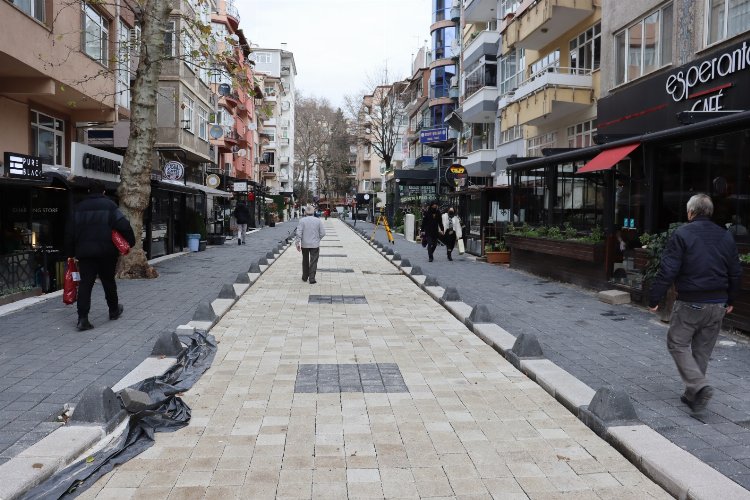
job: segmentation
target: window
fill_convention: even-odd
[[[287,127],[281,127],[281,137],[284,138],[289,138],[289,128]]]
[[[501,143],[503,144],[511,142],[523,138],[523,126],[517,125],[506,130],[501,133]]]
[[[10,0],[13,4],[25,13],[41,22],[45,22],[45,0]]]
[[[58,166],[62,166],[64,163],[65,126],[64,121],[32,110],[31,115],[32,143],[32,154],[41,158],[43,163]]]
[[[572,74],[586,74],[593,70],[599,69],[600,63],[601,41],[601,24],[597,23],[596,25],[590,28],[571,41],[569,45],[570,51],[570,66]]]
[[[527,146],[527,157],[539,157],[543,156],[542,150],[546,148],[551,148],[555,146],[556,140],[556,132],[551,132],[528,139]]]
[[[265,129],[262,131],[262,135],[264,135],[268,138],[269,142],[275,142],[276,138],[276,134],[275,129]]]
[[[276,94],[276,88],[273,86],[266,86],[263,92],[265,96],[275,96]]]
[[[107,19],[101,15],[89,5],[82,3],[82,23],[83,27],[82,36],[83,51],[90,57],[96,60],[104,66],[108,66],[109,23]]]
[[[167,21],[165,26],[164,41],[164,52],[166,56],[176,57],[176,25],[175,21]]]
[[[708,6],[707,10],[708,16],[707,45],[713,44],[717,42],[734,36],[750,29],[750,0],[708,0]]]
[[[500,15],[500,19],[504,18],[507,14],[511,13],[515,13],[521,3],[517,0],[500,0],[500,7],[499,11]]]
[[[253,53],[253,59],[256,63],[267,64],[272,62],[272,55],[271,53],[263,52],[255,52],[257,53]]]
[[[625,29],[615,34],[615,81],[616,85],[638,78],[672,62],[672,38],[673,8],[670,4],[651,13]]]
[[[117,35],[118,39],[117,81],[116,96],[117,104],[122,107],[128,109],[130,108],[130,68],[132,48],[131,47],[131,31],[125,23],[120,19],[118,23],[118,31]]]
[[[500,79],[499,86],[501,95],[507,94],[510,90],[515,90],[524,79],[525,57],[525,53],[523,49],[517,49],[498,59],[498,67],[500,74]]]
[[[182,57],[184,62],[191,70],[195,71],[194,64],[195,66],[194,47],[194,40],[192,36],[185,34],[182,38]]]
[[[573,148],[581,148],[593,145],[593,136],[596,131],[594,123],[594,120],[591,120],[568,127],[567,126],[568,143],[568,147]]]
[[[549,68],[550,72],[554,68],[558,68],[560,61],[560,51],[561,50],[557,49],[552,52],[544,56],[530,65],[530,77],[533,77]]]
[[[198,134],[199,138],[204,140],[208,140],[208,114],[207,110],[202,107],[199,107],[198,112]]]
[[[189,132],[194,133],[194,118],[193,114],[194,112],[194,100],[188,96],[184,96],[182,107],[183,108],[182,123],[182,128]]]

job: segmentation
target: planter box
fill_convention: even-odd
[[[648,250],[643,248],[635,248],[634,251],[634,256],[633,265],[636,270],[643,270],[647,267],[649,260]]]
[[[208,244],[213,245],[222,245],[224,244],[226,240],[224,235],[222,234],[210,234],[207,236],[207,240]]]
[[[207,240],[200,240],[199,243],[199,251],[205,251],[207,246]]]
[[[519,249],[538,253],[558,256],[586,262],[603,262],[604,258],[605,248],[603,243],[588,243],[575,241],[557,240],[519,236],[507,234],[505,234],[505,243],[513,249]]]
[[[499,264],[510,264],[510,251],[491,251],[485,253],[486,259],[488,263]]]

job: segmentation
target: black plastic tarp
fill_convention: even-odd
[[[191,417],[191,410],[177,394],[187,391],[211,365],[216,353],[216,343],[213,336],[196,331],[186,342],[187,346],[178,357],[176,364],[160,377],[153,377],[134,384],[132,388],[149,394],[153,403],[145,410],[130,415],[127,431],[102,450],[73,464],[58,472],[23,497],[30,499],[73,498],[84,491],[116,466],[125,463],[153,445],[155,432],[173,432],[187,425]]]

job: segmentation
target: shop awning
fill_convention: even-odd
[[[185,182],[187,186],[213,196],[231,198],[233,195],[233,193],[211,188],[207,186],[189,182]]]
[[[576,172],[578,173],[582,173],[598,171],[611,169],[616,164],[639,146],[640,146],[640,142],[636,143],[605,150],[601,152]]]

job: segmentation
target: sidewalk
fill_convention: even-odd
[[[0,317],[0,464],[4,463],[60,426],[54,419],[62,413],[64,404],[74,403],[89,385],[96,383],[112,386],[150,354],[155,339],[162,331],[173,331],[179,325],[190,321],[197,305],[201,302],[214,299],[223,283],[233,283],[238,273],[247,271],[250,264],[260,258],[297,226],[293,222],[263,229],[247,236],[247,245],[239,246],[234,239],[221,246],[210,247],[207,251],[187,254],[160,262],[155,265],[161,276],[154,280],[118,280],[118,293],[126,312],[116,321],[108,321],[107,308],[100,284],[95,284],[90,319],[95,329],[82,333],[75,329],[77,315],[75,306],[65,306],[59,296]]]
[[[450,497],[469,498],[557,498],[563,495],[579,498],[670,498],[534,382],[525,377],[341,223],[331,219],[321,253],[316,285],[301,282],[300,256],[293,248],[285,251],[212,330],[220,345],[213,366],[183,398],[193,411],[190,426],[174,433],[157,434],[155,446],[104,477],[81,498],[353,498],[357,497],[398,498]]]
[[[456,287],[462,301],[470,305],[484,304],[489,308],[496,323],[515,336],[530,332],[538,337],[546,357],[594,389],[607,385],[622,388],[628,393],[641,420],[671,441],[750,490],[750,399],[747,394],[750,377],[750,344],[747,339],[733,335],[721,335],[709,365],[709,377],[716,392],[704,416],[695,419],[678,399],[683,389],[677,370],[666,348],[666,326],[643,308],[635,306],[611,306],[598,301],[593,292],[547,280],[502,266],[492,265],[453,253],[454,262],[447,261],[444,247],[438,246],[433,264],[427,261],[427,252],[419,244],[407,242],[402,236],[396,234],[396,243],[391,247],[445,287]],[[384,231],[380,228],[375,236],[378,241],[387,243]],[[365,227],[372,231],[373,225],[358,221],[357,228]]]

